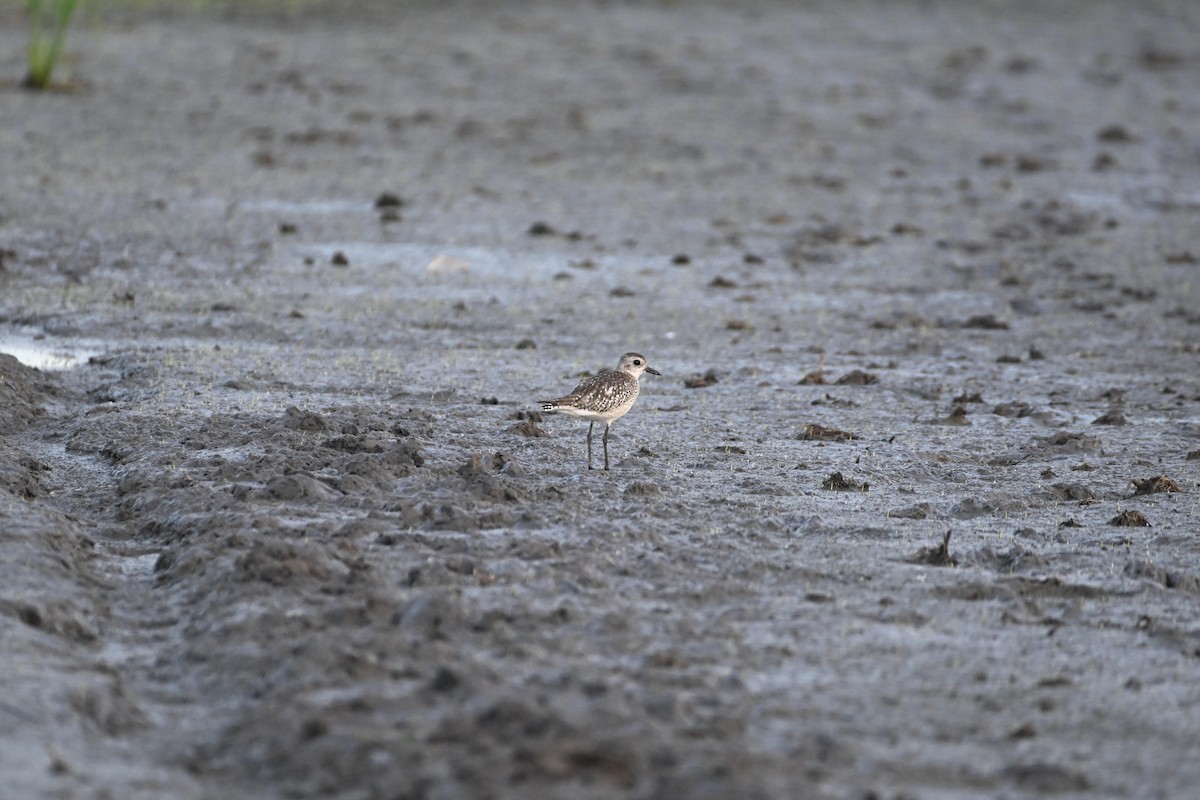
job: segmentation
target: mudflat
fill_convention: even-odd
[[[1200,6],[1191,2],[818,2],[105,4],[76,20],[58,87],[42,94],[21,90],[24,30],[14,10],[0,16],[0,286],[0,794],[24,798],[853,798],[1186,797],[1200,784],[1200,85]],[[539,412],[535,399],[558,396],[633,350],[663,374],[644,377],[637,406],[611,428],[612,470],[586,470],[585,423]]]

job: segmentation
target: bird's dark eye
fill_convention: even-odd
[[[643,362],[639,359],[635,359],[632,363],[636,366],[641,366]]]

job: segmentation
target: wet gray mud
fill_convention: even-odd
[[[1200,554],[1197,474],[1200,463],[1200,7],[1193,3],[526,3],[312,4],[183,12],[106,4],[72,31],[65,84],[47,95],[0,88],[0,352],[0,400],[0,626],[3,660],[0,755],[6,798],[845,798],[1186,797],[1200,781]],[[663,373],[645,377],[639,405],[611,429],[612,471],[585,470],[585,425],[535,408],[633,349]],[[9,10],[0,29],[3,74],[20,77],[22,28]]]

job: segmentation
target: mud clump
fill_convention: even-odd
[[[507,432],[533,438],[548,437],[550,434],[535,421],[532,419],[526,419],[508,428]]]
[[[379,194],[374,201],[374,208],[378,210],[388,208],[401,208],[404,204],[403,199],[398,195],[394,193],[385,191]]]
[[[649,481],[635,481],[627,486],[623,493],[626,497],[654,497],[662,495],[662,490],[656,483]]]
[[[922,547],[916,554],[909,559],[911,563],[925,564],[932,566],[958,566],[958,559],[951,554],[949,548],[952,532],[946,531],[940,544],[933,546]]]
[[[1092,425],[1123,426],[1129,423],[1122,410],[1118,409],[1114,409],[1106,412],[1092,421]]]
[[[972,557],[972,561],[988,567],[1000,573],[1010,574],[1048,567],[1049,562],[1046,558],[1019,545],[1015,545],[1009,549],[998,552],[989,547],[982,548]]]
[[[0,352],[0,435],[11,434],[23,429],[33,420],[46,414],[42,405],[55,393],[53,382],[37,370],[21,364],[14,356]]]
[[[841,442],[854,440],[859,437],[851,432],[827,427],[814,423],[810,423],[798,434],[796,438],[807,441],[818,441]]]
[[[923,502],[906,507],[890,511],[886,514],[890,518],[918,520],[922,520],[933,516],[935,512],[931,503]]]
[[[1007,330],[1011,327],[1007,322],[999,319],[992,313],[971,316],[963,322],[959,323],[959,327],[966,329],[987,330],[992,331]]]
[[[967,426],[971,424],[966,407],[962,405],[958,405],[941,421],[944,425]]]
[[[684,386],[689,389],[704,388],[714,385],[719,382],[719,377],[716,371],[710,368],[703,373],[696,373],[684,379]]]
[[[263,496],[270,499],[286,501],[294,501],[304,499],[312,502],[329,501],[337,498],[339,494],[325,483],[311,475],[296,473],[275,478],[269,481],[262,491]]]
[[[45,480],[51,470],[48,466],[26,454],[13,451],[0,445],[0,489],[16,497],[26,500],[31,500],[47,493],[48,489]]]
[[[333,425],[327,418],[317,413],[309,411],[304,411],[294,406],[290,406],[285,411],[279,422],[282,427],[293,430],[312,432],[334,430]]]
[[[1097,496],[1095,492],[1082,484],[1075,482],[1056,482],[1048,489],[1038,493],[1041,496],[1051,500],[1064,501],[1073,501],[1082,504],[1086,504],[1096,500]]]
[[[1012,402],[1000,403],[993,407],[992,413],[1001,416],[1019,419],[1032,415],[1035,409],[1028,403],[1018,401]]]
[[[1117,514],[1116,516],[1109,520],[1109,525],[1120,527],[1150,527],[1150,523],[1141,511],[1130,509],[1126,509]]]
[[[822,481],[820,485],[822,489],[837,491],[850,491],[867,492],[869,489],[869,483],[865,482],[859,482],[846,478],[840,471],[836,471],[827,475]]]
[[[510,503],[527,502],[530,498],[529,493],[512,482],[511,477],[522,473],[518,465],[502,453],[489,456],[472,455],[456,472],[464,481],[469,492],[476,497],[482,500]],[[508,473],[503,476],[496,474],[501,472]]]
[[[868,386],[877,384],[879,379],[877,374],[857,369],[853,369],[833,381],[833,385],[846,386]],[[829,385],[829,381],[825,376],[825,370],[823,366],[821,368],[809,372],[797,383],[800,385]]]
[[[1160,475],[1151,478],[1143,479],[1130,479],[1135,489],[1133,496],[1139,496],[1160,493],[1173,493],[1182,492],[1182,490],[1176,482],[1165,476]]]
[[[1170,589],[1176,589],[1193,594],[1200,593],[1200,577],[1193,573],[1164,567],[1149,561],[1138,559],[1131,559],[1124,568],[1124,574],[1131,577],[1146,579]]]
[[[835,385],[848,386],[867,386],[877,384],[879,381],[877,374],[855,369],[843,375],[835,381]]]
[[[1051,793],[1082,792],[1092,789],[1092,782],[1082,773],[1060,765],[1039,762],[1027,764],[1013,764],[1003,769],[1001,774],[1021,790],[1040,794]]]

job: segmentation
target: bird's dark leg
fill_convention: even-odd
[[[607,446],[609,429],[611,426],[606,424],[603,437],[604,461],[604,469],[609,471],[609,462]]]
[[[589,428],[587,436],[588,465],[588,469],[592,470],[592,434],[594,425],[594,421],[589,423]]]

